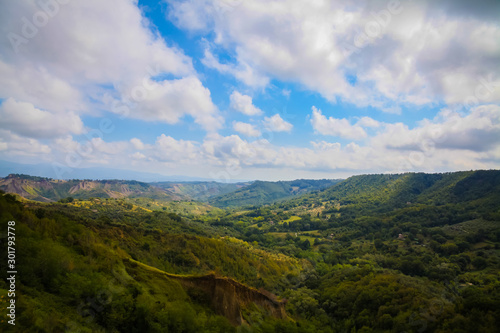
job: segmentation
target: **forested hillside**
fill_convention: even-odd
[[[498,332],[500,320],[500,170],[437,174],[364,175],[352,177],[322,190],[257,207],[218,209],[205,212],[179,209],[175,212],[168,206],[142,205],[144,198],[126,199],[87,199],[49,203],[26,201],[20,202],[11,194],[0,194],[0,219],[5,231],[7,221],[16,221],[18,271],[17,326],[21,331],[144,332]],[[0,284],[0,295],[6,295],[8,288],[5,278]],[[3,257],[7,248],[2,238]],[[2,261],[1,272],[7,272]]]
[[[255,206],[272,203],[278,200],[307,193],[312,191],[324,189],[340,181],[340,180],[302,180],[272,182],[260,181],[256,181],[250,185],[230,193],[210,198],[209,203],[218,207],[228,207]]]
[[[325,190],[247,211],[230,212],[218,222],[238,230],[246,241],[298,258],[307,258],[315,268],[304,286],[289,293],[295,296],[295,308],[289,303],[290,312],[327,323],[337,331],[361,331],[476,332],[495,332],[500,325],[500,280],[500,170],[439,174],[364,175],[352,177]]]
[[[0,199],[0,217],[5,231],[8,221],[15,221],[17,260],[18,279],[17,284],[17,306],[16,331],[45,332],[93,332],[104,331],[135,332],[232,332],[237,318],[223,316],[226,302],[238,305],[238,312],[247,323],[253,315],[266,321],[272,326],[281,322],[286,326],[288,321],[268,315],[264,308],[253,304],[251,298],[240,302],[240,298],[215,301],[208,299],[211,295],[203,290],[188,287],[181,281],[210,273],[246,284],[249,292],[257,288],[278,291],[288,288],[299,278],[303,264],[297,259],[261,250],[231,236],[220,228],[194,223],[168,212],[131,211],[116,203],[114,211],[117,215],[111,215],[108,208],[90,210],[71,203],[46,205],[37,203],[24,204],[17,201],[14,196],[1,194]],[[9,287],[2,277],[0,293],[3,300],[7,297]],[[7,246],[2,238],[1,256],[6,258]],[[6,272],[5,260],[1,262],[2,275]],[[278,302],[268,291],[261,297],[272,297]],[[2,330],[8,328],[7,323],[2,322]],[[105,205],[96,201],[94,208]],[[115,204],[113,199],[108,205]]]
[[[246,186],[250,185],[250,183],[230,183],[208,182],[203,182],[155,182],[150,184],[152,185],[165,190],[173,194],[182,195],[198,201],[208,201],[210,198],[235,191]]]

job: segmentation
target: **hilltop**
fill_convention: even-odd
[[[229,183],[225,183],[201,181],[179,182],[170,181],[168,182],[155,182],[150,184],[173,194],[191,198],[193,200],[205,202],[214,197],[233,192],[245,187],[249,186],[252,182]]]
[[[340,181],[341,180],[303,180],[268,182],[263,181],[232,183],[226,183],[199,181],[185,182],[161,182],[147,183],[130,180],[102,180],[84,179],[61,180],[20,174],[11,174],[4,178],[0,178],[0,189],[6,192],[17,194],[27,199],[44,202],[51,202],[69,198],[78,199],[101,198],[138,198],[153,199],[161,202],[184,201],[195,201],[207,203],[217,207],[258,206],[264,204],[269,204],[284,199],[324,189]]]
[[[236,190],[232,192],[212,197],[209,199],[209,203],[215,206],[222,207],[259,206],[265,204],[269,204],[277,201],[311,192],[325,189],[341,181],[342,180],[309,180],[299,179],[301,180],[272,182],[264,181],[256,181],[250,185]]]
[[[136,181],[122,180],[59,180],[48,178],[31,176],[19,174],[12,174],[4,178],[0,179],[0,189],[6,192],[17,194],[28,199],[45,202],[51,202],[60,200],[69,197],[77,199],[87,199],[92,197],[107,198],[131,198],[146,197],[154,199],[169,200],[174,200],[187,199],[178,194],[168,193],[158,188],[146,183]]]

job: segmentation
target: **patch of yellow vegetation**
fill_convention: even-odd
[[[298,216],[291,216],[289,219],[281,221],[280,224],[284,223],[285,222],[291,222],[296,221],[302,219]]]

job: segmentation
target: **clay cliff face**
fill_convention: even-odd
[[[177,195],[171,194],[149,184],[132,181],[108,180],[57,180],[39,177],[35,177],[20,175],[9,175],[8,177],[0,178],[0,189],[8,193],[14,193],[28,199],[46,202],[51,202],[71,196],[75,198],[85,199],[90,197],[113,198],[138,197],[154,197],[165,200],[177,200],[182,199]]]
[[[277,318],[282,319],[286,318],[285,305],[285,301],[278,301],[275,296],[246,286],[232,279],[224,277],[219,277],[213,274],[197,277],[182,277],[171,275],[168,277],[176,280],[186,289],[196,289],[202,291],[208,295],[211,300],[211,305],[218,315],[222,315],[229,319],[233,325],[241,325],[243,321],[241,312],[243,308],[253,303],[264,309],[271,315]]]
[[[154,274],[156,278],[166,278],[176,280],[188,293],[193,290],[199,293],[203,293],[209,301],[212,308],[217,314],[224,316],[235,326],[241,325],[244,321],[242,317],[242,310],[253,303],[266,311],[269,315],[281,319],[288,317],[285,310],[286,301],[277,300],[275,296],[268,292],[259,290],[249,287],[230,278],[217,276],[214,274],[210,274],[202,276],[184,276],[166,273],[131,259],[124,259],[125,265],[135,270],[140,269],[144,269]]]

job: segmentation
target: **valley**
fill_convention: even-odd
[[[225,184],[207,182],[179,183],[147,183],[113,180],[76,180],[60,181],[22,175],[12,175],[1,180],[0,219],[5,230],[8,221],[16,221],[18,270],[18,328],[31,331],[104,332],[400,332],[494,332],[499,325],[500,289],[500,170],[480,170],[438,174],[415,173],[353,176],[345,180],[324,181],[264,182]],[[0,282],[0,295],[7,295],[7,282]],[[5,258],[7,248],[2,246],[1,250]]]

